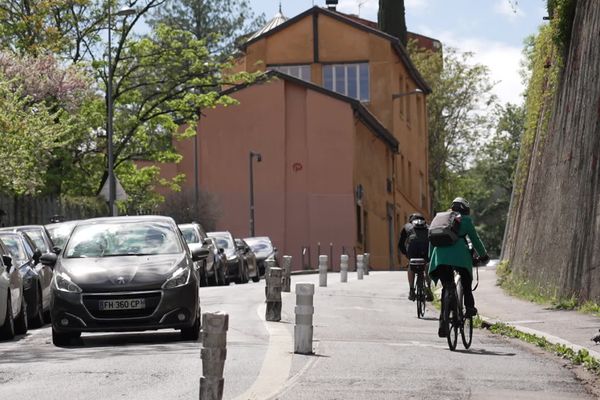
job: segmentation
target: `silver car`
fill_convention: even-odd
[[[0,240],[0,251],[1,255],[0,260],[0,338],[5,339],[12,339],[17,334],[24,334],[28,331],[27,316],[27,309],[24,295],[23,280],[17,267],[12,265],[12,260],[7,249],[4,244]]]

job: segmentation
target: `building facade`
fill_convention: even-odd
[[[293,255],[295,268],[315,266],[318,253],[332,255],[335,267],[339,265],[339,255],[370,252],[374,269],[398,268],[397,240],[400,230],[410,213],[418,211],[429,217],[428,148],[426,95],[431,91],[410,61],[406,51],[397,39],[342,13],[315,7],[291,19],[277,16],[278,20],[249,39],[235,68],[251,72],[269,70],[268,79],[230,89],[228,93],[239,101],[239,105],[205,110],[198,128],[199,151],[195,155],[190,141],[176,143],[184,161],[177,165],[165,166],[163,174],[187,173],[186,186],[193,187],[193,159],[198,156],[200,188],[219,195],[223,213],[219,226],[240,237],[249,236],[249,152],[261,153],[262,163],[254,162],[255,224],[256,235],[270,235],[281,254]]]

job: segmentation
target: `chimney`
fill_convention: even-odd
[[[336,11],[336,7],[338,4],[338,0],[326,0],[326,4],[329,10]]]

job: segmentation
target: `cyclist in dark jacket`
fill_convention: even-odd
[[[479,260],[482,264],[486,264],[489,260],[486,250],[477,233],[470,215],[470,207],[468,202],[463,198],[455,198],[452,204],[451,210],[461,214],[461,219],[459,233],[460,239],[450,246],[436,247],[430,245],[429,250],[430,262],[429,273],[434,282],[441,281],[443,289],[453,284],[454,276],[454,268],[460,274],[464,297],[464,303],[466,310],[465,315],[468,317],[476,315],[477,311],[472,291],[472,277],[473,259],[466,238],[468,237],[479,256]],[[441,331],[445,325],[441,323],[443,312],[440,315],[440,332],[438,332],[440,337],[446,336],[446,333]],[[446,290],[442,289],[442,298]]]
[[[428,259],[428,241],[427,237],[428,227],[423,215],[419,213],[412,213],[409,218],[409,222],[405,224],[401,232],[398,244],[399,251],[409,259],[414,258],[419,258]],[[415,273],[411,270],[409,265],[407,273],[409,285],[409,300],[414,301],[416,297],[415,290]],[[425,273],[427,282],[426,293],[426,301],[433,301],[433,295],[430,289],[430,280],[426,271]]]

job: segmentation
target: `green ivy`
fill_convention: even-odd
[[[577,0],[548,0],[547,5],[548,13],[551,18],[552,24],[554,26],[553,33],[553,40],[556,45],[564,51],[568,49],[570,41],[573,23],[575,15]]]

